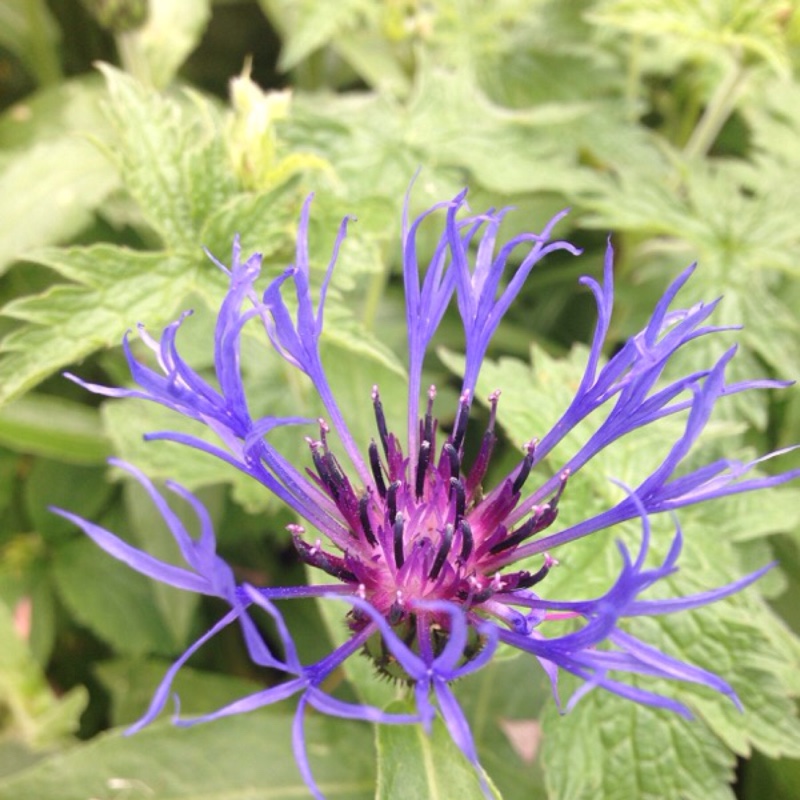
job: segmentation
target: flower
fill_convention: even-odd
[[[187,566],[164,564],[94,524],[61,510],[109,553],[147,576],[182,589],[223,598],[232,609],[180,657],[164,678],[147,713],[134,728],[150,722],[164,706],[173,677],[193,652],[222,628],[238,620],[253,661],[285,671],[287,681],[237,701],[201,719],[240,713],[299,694],[294,740],[300,771],[314,794],[320,798],[305,752],[302,727],[306,704],[330,714],[382,723],[430,725],[437,712],[489,792],[467,722],[450,687],[454,680],[487,664],[500,642],[535,656],[549,675],[558,701],[556,677],[561,669],[585,681],[567,707],[593,687],[689,716],[681,702],[631,685],[611,674],[632,673],[699,683],[736,699],[733,690],[722,678],[668,656],[623,630],[623,618],[671,613],[702,606],[741,590],[763,574],[768,566],[726,586],[687,597],[660,600],[641,598],[650,586],[676,570],[682,542],[680,526],[661,566],[645,566],[651,537],[649,515],[728,495],[773,486],[799,476],[800,469],[769,477],[751,475],[763,458],[744,464],[724,459],[674,475],[695,443],[719,398],[748,390],[786,386],[771,380],[725,383],[725,371],[735,347],[708,368],[675,378],[663,377],[673,355],[693,341],[728,329],[706,324],[718,301],[673,311],[670,307],[695,267],[681,273],[656,306],[646,327],[603,363],[613,304],[613,249],[608,245],[602,280],[582,278],[594,296],[598,315],[585,372],[568,407],[550,431],[528,442],[518,466],[486,493],[482,487],[496,441],[499,391],[489,397],[489,424],[468,468],[463,450],[478,376],[492,336],[535,265],[550,252],[581,253],[574,245],[550,238],[560,213],[539,233],[523,233],[498,246],[498,233],[505,211],[469,215],[464,192],[433,207],[411,223],[404,213],[402,251],[408,337],[408,430],[402,435],[389,430],[377,385],[371,399],[377,434],[364,455],[351,434],[330,385],[320,353],[326,294],[349,220],[343,220],[316,303],[312,295],[307,238],[311,198],[302,206],[295,263],[258,292],[261,255],[243,258],[236,238],[230,269],[213,259],[229,276],[229,287],[216,321],[213,385],[187,364],[175,343],[185,314],[154,339],[140,327],[140,337],[156,356],[157,369],[136,360],[126,337],[123,343],[136,388],[108,388],[69,377],[91,391],[111,397],[135,397],[154,401],[204,424],[216,434],[219,445],[184,433],[159,432],[148,438],[171,440],[215,455],[262,483],[296,513],[301,522],[289,526],[300,560],[334,578],[333,582],[296,586],[237,585],[230,567],[218,556],[207,512],[189,492],[171,483],[167,487],[191,505],[200,521],[201,537],[194,541],[150,481],[135,468],[121,464],[143,485],[165,519]],[[316,424],[302,417],[252,417],[240,367],[240,338],[245,324],[260,322],[272,348],[313,383],[327,415],[308,442],[310,470],[300,471],[271,444],[268,433],[278,426]],[[568,526],[556,526],[559,508],[584,466],[605,447],[644,426],[685,411],[684,430],[658,467],[610,508]],[[610,589],[593,600],[555,601],[539,588],[556,562],[549,552],[568,542],[638,517],[642,526],[641,546],[635,557],[620,543],[621,571]],[[430,343],[454,297],[464,329],[465,373],[452,428],[446,433],[434,415],[436,391],[431,386],[421,407],[423,361]],[[345,605],[350,638],[319,662],[302,665],[275,602],[304,597],[337,600]],[[321,690],[323,680],[354,653],[367,652],[379,672],[412,686],[417,713],[392,715],[376,707],[342,702]],[[530,473],[579,423],[602,408],[604,417],[593,433],[551,478],[531,488]],[[416,244],[419,227],[437,212],[444,212],[444,226],[430,261],[420,266]],[[249,614],[260,609],[273,617],[284,655],[278,657],[261,638]],[[550,621],[572,618],[574,630],[553,633]],[[343,451],[335,453],[330,432],[334,431]],[[513,253],[520,263],[506,278]]]

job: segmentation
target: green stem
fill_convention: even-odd
[[[61,66],[56,53],[55,44],[51,35],[52,25],[45,8],[43,0],[28,0],[23,6],[27,16],[27,24],[30,37],[31,56],[27,63],[32,67],[41,86],[46,86],[58,83],[62,77]]]
[[[630,54],[626,75],[625,88],[625,101],[626,115],[630,121],[636,121],[638,114],[637,102],[639,97],[641,78],[641,64],[642,38],[641,34],[636,33],[631,37]]]
[[[722,128],[734,109],[749,73],[737,58],[725,75],[712,96],[683,150],[684,155],[688,158],[703,156],[707,155],[717,138]]]

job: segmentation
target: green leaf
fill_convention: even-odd
[[[66,463],[83,464],[96,464],[104,462],[110,453],[109,441],[102,433],[100,417],[97,410],[66,399],[31,393],[0,409],[0,444],[22,453],[30,453],[55,459]]]
[[[362,0],[347,0],[334,5],[316,0],[305,0],[299,3],[283,3],[265,0],[264,4],[268,10],[274,10],[274,15],[280,22],[285,38],[278,67],[284,71],[291,69],[316,49],[334,39],[340,30],[347,28],[364,12],[370,13],[370,4]]]
[[[111,696],[113,726],[129,725],[141,718],[150,705],[154,692],[173,662],[154,659],[121,658],[96,664],[94,670]],[[240,678],[183,667],[179,672],[172,686],[173,694],[180,698],[181,712],[187,716],[209,713],[235,700],[258,691],[263,688],[260,684]]]
[[[96,109],[102,87],[98,82],[84,79],[66,83],[54,89],[41,92],[6,112],[0,120],[0,142],[15,149],[0,161],[0,274],[16,259],[24,259],[30,249],[65,240],[81,231],[91,221],[98,206],[120,182],[107,157],[90,138],[107,136],[108,126]]]
[[[58,757],[52,758],[0,783],[0,800],[76,800],[122,796],[129,800],[234,800],[289,800],[310,794],[297,771],[292,750],[292,717],[284,714],[257,712],[187,729],[178,729],[166,724],[156,724],[130,738],[114,731]],[[367,800],[373,796],[375,777],[369,727],[362,724],[313,716],[304,721],[312,769],[323,794],[335,800]]]
[[[136,655],[153,652],[168,653],[174,651],[176,644],[156,606],[151,580],[110,556],[89,539],[81,536],[58,548],[58,555],[53,564],[53,575],[60,595],[76,619],[113,646],[118,652]]]
[[[381,725],[376,728],[378,759],[378,777],[376,800],[416,800],[423,797],[438,800],[455,797],[483,800],[484,795],[476,772],[453,742],[443,722],[438,718],[433,722],[431,734],[427,734],[421,725]],[[397,702],[386,710],[396,713],[409,713],[409,704]],[[499,793],[494,789],[494,795],[499,798]]]
[[[546,795],[540,754],[542,739],[542,732],[540,719],[542,706],[553,703],[550,686],[543,669],[534,657],[501,645],[492,661],[481,670],[465,677],[452,686],[468,719],[481,762],[505,800],[544,800]]]

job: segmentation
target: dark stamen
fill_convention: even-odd
[[[424,488],[425,476],[429,465],[431,452],[431,445],[429,441],[423,441],[420,446],[416,472],[415,492],[417,500],[421,499]]]
[[[494,555],[516,546],[525,540],[548,528],[555,521],[557,514],[557,509],[550,502],[543,506],[519,528],[512,532],[502,541],[490,548],[489,553]]]
[[[546,577],[550,570],[551,564],[546,561],[545,563],[537,572],[532,574],[526,571],[521,573],[516,588],[519,589],[524,589],[532,587],[540,582]]]
[[[451,442],[446,442],[442,449],[442,453],[447,459],[449,463],[450,473],[450,478],[458,478],[460,474],[461,462],[457,451]]]
[[[313,462],[317,472],[323,484],[335,501],[339,500],[343,476],[340,469],[336,463],[331,454],[323,451],[323,445],[318,442],[311,443],[311,453]]]
[[[442,533],[442,537],[440,545],[432,567],[429,574],[430,580],[435,580],[438,576],[445,562],[452,543],[453,533],[453,526],[448,524]]]
[[[422,439],[432,444],[433,438],[433,418],[432,414],[433,406],[433,402],[436,395],[436,391],[435,386],[431,386],[428,393],[428,400],[424,420],[422,434]]]
[[[525,483],[530,473],[534,461],[535,449],[535,442],[530,442],[526,447],[526,454],[522,462],[518,473],[512,485],[512,493],[517,494]]]
[[[458,525],[459,521],[463,518],[466,506],[466,497],[464,483],[460,478],[450,478],[450,496],[455,495],[455,510],[454,525]]]
[[[389,444],[388,439],[389,435],[385,417],[377,386],[373,386],[372,397],[377,427],[382,446],[385,454],[388,459],[389,451]]]
[[[491,405],[489,421],[481,442],[480,448],[467,476],[466,485],[468,496],[472,497],[480,485],[488,468],[497,438],[494,432],[497,409],[500,392],[495,390],[488,398]]]
[[[312,546],[299,537],[299,535],[293,535],[293,542],[300,558],[303,562],[319,569],[336,578],[345,582],[356,583],[357,579],[354,573],[346,568],[344,560],[340,558],[327,553],[317,546]]]
[[[359,501],[359,517],[363,533],[368,543],[373,547],[377,545],[377,540],[372,529],[368,514],[369,499],[369,495],[363,495]]]
[[[404,526],[404,522],[402,513],[398,513],[395,518],[393,526],[393,534],[394,556],[395,563],[398,569],[402,567],[404,562],[403,540]]]
[[[383,476],[377,445],[373,440],[370,444],[368,449],[370,465],[371,470],[375,484],[381,498],[385,498],[387,491]]]
[[[467,560],[472,551],[474,544],[474,540],[470,524],[467,520],[462,518],[459,523],[458,528],[462,537],[462,542],[460,554],[460,560],[463,562]]]
[[[388,519],[390,523],[394,523],[397,513],[397,493],[400,486],[400,481],[394,481],[389,485],[386,497],[386,504],[388,515]]]

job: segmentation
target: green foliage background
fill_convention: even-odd
[[[280,707],[186,731],[163,722],[128,740],[119,731],[141,714],[166,665],[220,610],[127,571],[46,509],[59,504],[100,522],[154,553],[169,558],[167,537],[139,490],[106,471],[105,458],[114,453],[199,491],[214,516],[223,552],[241,575],[261,583],[303,581],[284,528],[291,518],[263,489],[214,461],[164,443],[143,444],[141,433],[183,425],[161,409],[130,401],[99,402],[62,378],[65,367],[104,384],[128,381],[118,342],[139,321],[154,330],[193,306],[183,345],[199,366],[210,366],[214,316],[226,284],[201,247],[225,261],[235,232],[275,275],[291,260],[299,206],[313,189],[312,248],[319,279],[341,216],[356,214],[331,290],[324,347],[333,383],[360,441],[369,441],[369,386],[379,382],[390,417],[402,424],[405,371],[399,237],[401,201],[417,168],[413,212],[469,186],[471,207],[514,205],[507,233],[542,224],[557,208],[573,207],[560,233],[586,249],[580,260],[553,259],[536,270],[500,333],[483,374],[483,394],[500,387],[506,461],[555,420],[580,376],[594,313],[576,277],[599,272],[609,231],[618,253],[614,343],[636,331],[671,278],[691,260],[701,264],[681,301],[724,297],[714,322],[746,325],[719,345],[697,342],[684,367],[708,363],[719,347],[741,342],[732,377],[797,378],[800,371],[800,83],[800,9],[794,0],[341,0],[128,0],[3,0],[0,11],[0,800],[111,798],[274,798],[302,796],[305,790],[289,753],[290,707]],[[680,517],[687,541],[681,570],[664,589],[675,595],[717,586],[775,557],[781,564],[758,587],[707,610],[638,623],[636,630],[666,651],[722,674],[741,694],[743,715],[701,688],[667,687],[697,712],[695,723],[596,692],[559,717],[536,662],[505,657],[457,686],[494,788],[509,799],[792,798],[800,796],[800,638],[800,489],[787,487],[685,510]],[[479,797],[476,778],[440,726],[428,738],[415,728],[384,728],[312,717],[308,722],[314,768],[328,797]],[[706,455],[747,456],[800,441],[800,392],[790,390],[730,398],[702,444]],[[195,660],[178,685],[184,712],[206,711],[277,679],[252,669],[233,631]],[[664,425],[600,457],[561,505],[566,521],[608,503],[615,490],[608,477],[635,482],[669,445],[676,428]],[[314,392],[253,338],[246,355],[254,412],[315,414]],[[612,535],[599,534],[564,548],[546,590],[562,597],[601,592],[619,567]],[[305,658],[320,656],[343,631],[331,611],[303,602],[284,608]],[[440,413],[446,417],[460,363],[457,324],[447,319],[427,376],[440,387]],[[342,691],[380,703],[404,703],[359,660],[341,675]],[[302,432],[289,428],[275,437],[297,464],[307,458]],[[656,547],[663,554],[673,523],[661,519]],[[783,457],[774,470],[800,465],[796,452]]]

